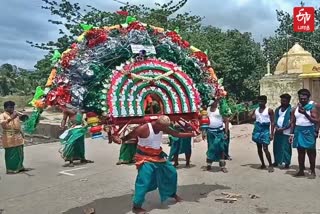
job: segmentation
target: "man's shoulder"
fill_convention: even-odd
[[[277,106],[279,107],[276,107],[274,111],[277,112],[279,112],[281,108],[281,106]]]
[[[3,118],[8,118],[10,116],[6,113],[4,112],[0,114],[0,117]]]
[[[139,131],[143,131],[147,129],[148,127],[147,123],[145,124],[143,124],[135,127],[135,130]]]
[[[274,112],[273,108],[268,107],[268,111],[269,113]]]
[[[313,103],[316,108],[320,109],[320,103],[319,102],[315,102]]]

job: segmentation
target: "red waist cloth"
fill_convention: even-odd
[[[158,149],[152,149],[154,148],[139,146],[138,144],[137,149],[137,151],[135,157],[136,162],[135,164],[138,170],[140,166],[141,166],[146,162],[158,162],[156,163],[166,162],[165,156],[166,156],[164,152],[163,153],[162,148]]]

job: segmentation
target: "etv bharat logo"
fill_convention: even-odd
[[[315,27],[315,11],[313,7],[294,7],[293,14],[293,30],[296,32],[313,32]]]

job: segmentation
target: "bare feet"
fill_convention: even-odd
[[[261,165],[260,168],[261,169],[266,169],[266,166],[265,165]]]
[[[71,163],[67,163],[62,166],[64,167],[74,167],[74,165],[72,161]]]
[[[179,163],[176,162],[172,165],[177,168],[179,164]]]
[[[296,175],[295,173],[295,177],[301,177],[305,176],[305,175],[304,171],[302,171],[300,170]]]
[[[190,163],[186,163],[186,168],[190,168]]]
[[[176,194],[172,197],[177,201],[175,202],[182,202],[184,200]]]
[[[290,167],[290,165],[289,164],[285,164],[284,169],[289,169]]]
[[[212,167],[210,166],[212,165],[207,165],[206,169],[208,170],[206,171],[210,171]]]
[[[33,169],[29,168],[24,168],[20,170],[20,172],[24,172],[31,171]]]
[[[228,173],[228,172],[227,168],[223,167],[222,166],[221,171],[224,173]]]
[[[268,167],[268,172],[270,173],[274,172],[274,169],[272,165]]]
[[[121,165],[123,162],[119,160],[116,164],[117,165]]]
[[[147,214],[146,210],[145,210],[140,207],[141,208],[137,207],[133,207],[132,210],[133,213],[138,214]]]
[[[95,214],[95,212],[94,208],[88,208],[84,209],[84,214]]]
[[[232,157],[230,156],[225,156],[224,160],[228,160],[231,161],[232,159]]]
[[[94,161],[90,160],[84,159],[79,162],[81,163],[94,163]]]
[[[309,178],[310,179],[315,179],[316,178],[316,174],[313,170],[313,172],[311,172],[311,174]]]
[[[11,175],[18,174],[20,172],[17,172],[7,171],[6,174]]]

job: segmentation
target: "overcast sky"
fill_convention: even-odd
[[[58,28],[47,21],[49,19],[53,19],[48,11],[41,9],[43,4],[41,0],[1,0],[0,27],[0,65],[4,63],[11,63],[23,68],[32,69],[35,64],[46,53],[35,48],[31,48],[25,41],[28,40],[41,43],[58,38]],[[243,32],[246,31],[252,33],[256,41],[261,41],[263,37],[272,35],[278,24],[276,17],[276,9],[281,9],[292,13],[293,7],[298,6],[301,0],[189,0],[183,10],[192,12],[193,14],[205,17],[204,24],[211,25],[225,29],[237,29]],[[102,10],[111,11],[117,10],[121,5],[113,0],[71,0],[71,2],[78,2],[83,5],[90,4]],[[155,0],[121,0],[133,4],[143,3],[151,6],[154,5]],[[313,0],[305,0],[307,6],[319,7],[319,1]],[[157,2],[167,2],[171,0],[159,0]],[[173,1],[178,2],[178,0]]]

